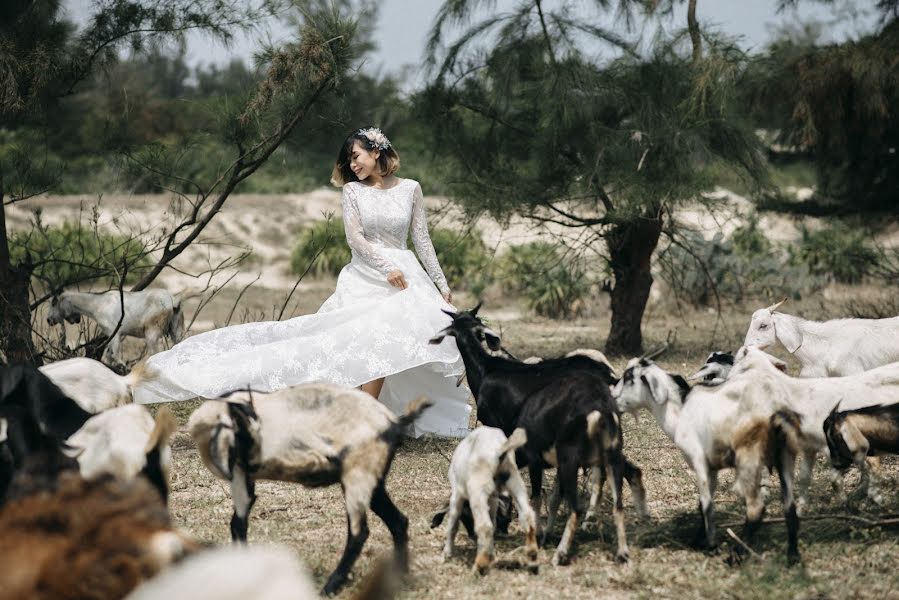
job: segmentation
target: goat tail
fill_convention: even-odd
[[[499,450],[498,454],[500,457],[504,456],[507,452],[514,451],[526,444],[527,438],[526,429],[519,427],[514,430],[505,443],[503,443]]]
[[[125,382],[129,388],[133,390],[133,388],[140,384],[154,380],[158,375],[158,373],[147,365],[147,360],[145,359],[136,364],[127,375],[124,376]]]
[[[169,407],[163,406],[157,413],[154,424],[154,427],[150,434],[143,453],[147,454],[166,445],[177,430],[178,426],[176,418]]]
[[[772,443],[769,444],[768,465],[780,468],[782,456],[786,453],[795,454],[799,453],[801,442],[801,416],[792,410],[782,409],[774,413],[769,419],[772,435]]]
[[[398,445],[400,438],[404,431],[416,421],[426,409],[432,406],[433,402],[429,400],[426,396],[422,396],[409,403],[404,414],[399,417],[396,421],[390,424],[381,436],[384,439],[392,446]]]

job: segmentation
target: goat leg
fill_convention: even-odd
[[[624,477],[628,483],[638,517],[644,521],[650,520],[650,514],[647,507],[646,497],[646,493],[642,478],[642,470],[637,466],[625,457],[624,460]]]
[[[369,534],[366,517],[366,512],[369,502],[360,502],[358,498],[353,499],[348,495],[346,499],[348,528],[346,545],[340,561],[334,571],[329,577],[322,591],[322,595],[331,596],[337,593],[347,581],[349,574],[363,547]]]
[[[541,501],[542,489],[543,471],[542,467],[538,466],[536,460],[530,460],[528,466],[531,488],[531,499],[530,497],[531,506],[534,512],[537,525],[537,534],[541,541],[541,546],[545,541],[545,534],[542,528],[540,519],[541,511]]]
[[[231,521],[231,529],[232,541],[239,542],[247,542],[249,513],[256,500],[254,480],[242,467],[236,464],[233,469],[231,482],[231,492],[234,509]]]
[[[512,501],[519,513],[520,525],[525,534],[525,546],[527,558],[529,562],[529,570],[533,573],[537,573],[538,569],[537,561],[538,557],[537,532],[537,523],[534,511],[528,503],[526,491],[522,478],[516,470],[511,473],[509,479],[505,485],[511,495]]]
[[[382,481],[374,490],[370,505],[373,512],[384,522],[391,534],[394,545],[394,561],[399,571],[404,572],[408,570],[409,559],[408,554],[408,518],[403,515],[390,498]]]
[[[574,535],[577,529],[579,520],[583,517],[583,510],[579,502],[577,486],[578,466],[578,448],[557,448],[558,463],[557,474],[560,493],[565,499],[571,511],[562,536],[552,560],[554,566],[563,565],[569,562]]]
[[[795,461],[795,457],[789,450],[781,453],[780,459],[778,463],[778,474],[781,487],[788,538],[787,560],[790,565],[794,564],[800,560],[800,556],[798,548],[798,535],[800,522],[794,496],[794,485],[793,476]]]

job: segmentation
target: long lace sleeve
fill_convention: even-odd
[[[444,274],[439,264],[433,244],[429,236],[422,192],[420,185],[416,183],[413,195],[413,202],[411,226],[411,237],[419,258],[430,277],[443,295],[450,291]]]
[[[364,236],[364,232],[355,198],[353,193],[348,185],[343,185],[342,204],[344,225],[347,242],[354,255],[360,258],[363,262],[385,275],[398,268],[380,254],[377,250]]]

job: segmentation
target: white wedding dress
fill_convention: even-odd
[[[184,400],[196,397],[214,398],[236,389],[271,391],[305,382],[330,382],[353,387],[381,377],[386,377],[379,399],[396,413],[402,413],[409,402],[423,394],[435,402],[415,424],[415,436],[426,432],[444,436],[463,437],[469,429],[469,390],[455,382],[465,369],[453,338],[447,336],[440,345],[429,345],[428,340],[451,322],[440,308],[452,309],[440,295],[449,290],[428,233],[421,188],[415,180],[404,179],[390,189],[377,189],[355,181],[343,186],[343,220],[353,260],[340,272],[335,291],[316,312],[284,321],[258,322],[226,327],[189,337],[169,350],[149,357],[148,365],[158,377],[135,390],[135,402],[148,403]],[[393,287],[385,279],[392,270],[401,270],[409,286],[404,291]],[[405,243],[411,225],[411,237],[427,273]]]

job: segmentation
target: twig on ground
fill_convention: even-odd
[[[728,527],[726,530],[727,534],[743,548],[754,558],[760,558],[760,555],[757,553],[735,534],[732,529]]]

